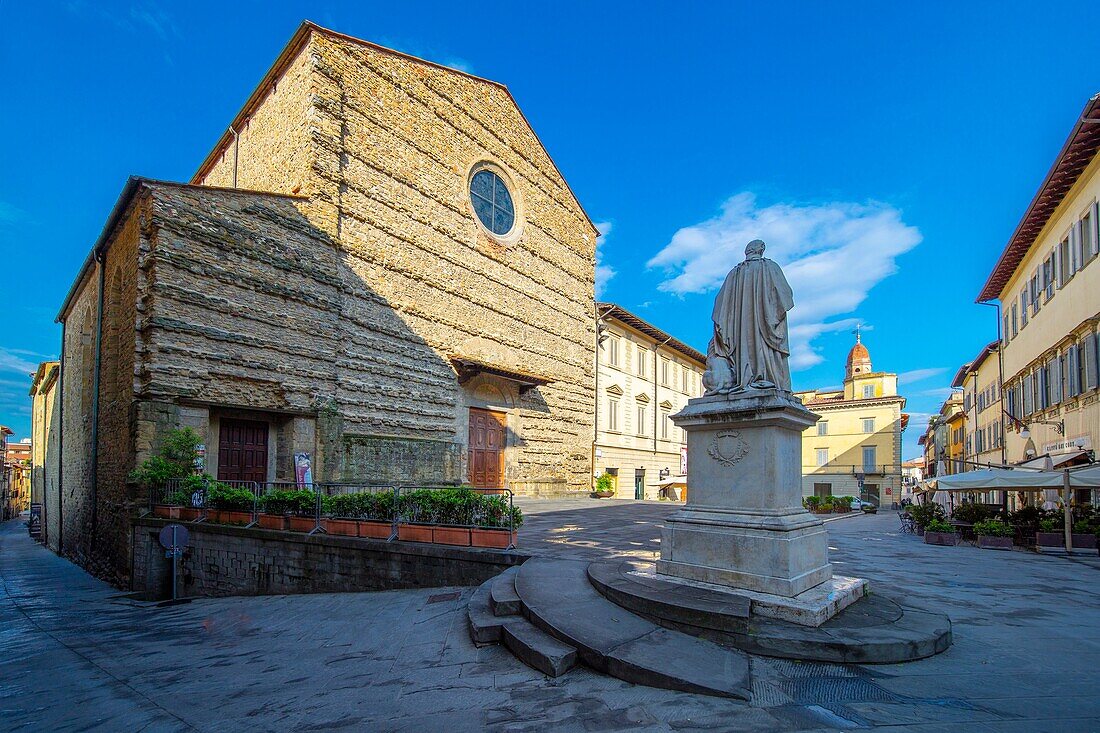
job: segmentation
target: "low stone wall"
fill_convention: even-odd
[[[189,545],[180,561],[177,583],[181,597],[348,592],[451,586],[474,586],[528,559],[528,555],[512,550],[490,550],[396,541],[391,542],[338,536],[314,535],[202,523],[185,525],[190,533]],[[149,517],[136,520],[133,529],[133,556],[132,589],[156,600],[171,597],[171,565],[158,541],[158,533],[170,521]]]

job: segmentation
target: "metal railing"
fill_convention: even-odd
[[[302,532],[310,535],[323,533],[385,540],[406,539],[456,545],[477,545],[473,532],[507,532],[506,543],[494,538],[496,544],[478,545],[508,549],[515,547],[516,511],[513,492],[506,488],[478,488],[445,484],[400,484],[368,482],[319,482],[303,487],[294,482],[199,481],[191,477],[184,479],[172,479],[150,493],[148,513],[192,523],[208,522]],[[221,487],[246,490],[250,497],[242,504],[239,496],[220,497]],[[480,500],[470,501],[470,493],[484,497]],[[456,492],[446,497],[442,492]]]

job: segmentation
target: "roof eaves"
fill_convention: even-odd
[[[601,311],[603,317],[609,316],[617,319],[629,326],[679,352],[692,360],[705,365],[707,357],[702,353],[616,304],[608,302],[597,302],[597,309]]]
[[[977,297],[976,302],[982,302],[998,299],[1008,281],[1066,194],[1094,156],[1100,144],[1100,118],[1091,117],[1100,105],[1100,92],[1088,100],[1064,144],[1005,247]],[[1074,146],[1081,142],[1088,159],[1082,163],[1080,153],[1068,168],[1072,172],[1068,181],[1061,181],[1061,191],[1047,191],[1054,179],[1067,161]],[[1084,140],[1078,140],[1087,122],[1090,126]],[[1080,164],[1075,173],[1071,170]]]

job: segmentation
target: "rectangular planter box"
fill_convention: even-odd
[[[297,532],[310,532],[314,530],[317,525],[314,517],[309,517],[291,516],[287,518],[290,531]]]
[[[282,515],[262,513],[258,515],[258,526],[265,529],[269,529],[285,531],[287,527],[287,518]]]
[[[516,545],[516,533],[503,529],[485,529],[473,528],[470,533],[472,546],[479,547],[501,549],[505,549],[511,544]]]
[[[158,504],[154,506],[153,510],[154,516],[164,518],[175,519],[179,519],[181,507],[177,506],[161,505]]]
[[[332,535],[358,537],[358,523],[356,520],[342,519],[330,519],[324,520],[324,525],[328,533]]]
[[[362,538],[367,538],[388,540],[392,533],[393,526],[391,522],[371,521],[360,521],[358,524],[358,536]]]
[[[469,528],[447,527],[433,527],[432,532],[432,541],[436,544],[451,545],[469,547],[471,542],[471,532]]]
[[[236,525],[248,525],[252,520],[252,513],[247,511],[227,510],[208,510],[208,521],[214,523]]]
[[[193,521],[199,518],[202,510],[194,507],[178,507],[178,518],[183,521]]]
[[[1063,532],[1036,532],[1035,537],[1036,545],[1039,547],[1064,548],[1065,545]]]
[[[1013,541],[1012,537],[989,536],[978,535],[978,546],[983,549],[1012,550],[1013,546]]]
[[[1073,549],[1097,549],[1097,537],[1093,534],[1081,533],[1072,533],[1071,537]]]
[[[403,541],[424,542],[432,543],[433,539],[433,528],[428,525],[399,524],[398,529],[398,539]]]
[[[924,535],[924,542],[928,544],[946,546],[953,546],[957,544],[957,536],[952,532],[938,532],[926,531]]]

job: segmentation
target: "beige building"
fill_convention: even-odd
[[[982,465],[997,466],[1004,464],[1002,407],[1000,384],[999,341],[994,341],[984,347],[973,361],[961,367],[953,380],[952,387],[962,390],[962,411],[964,423],[964,435],[962,459],[964,470],[972,470]]]
[[[57,361],[47,361],[40,364],[34,375],[30,392],[32,403],[32,440],[30,501],[36,504],[42,504],[42,541],[57,552],[59,545],[61,498],[59,491],[59,399],[58,378],[61,364]]]
[[[842,390],[809,390],[795,393],[809,409],[820,416],[818,423],[804,431],[802,445],[803,495],[808,496],[857,496],[873,503],[889,506],[900,502],[902,483],[902,433],[908,421],[908,415],[903,413],[906,400],[897,394],[897,376],[893,373],[873,371],[870,354],[857,333],[856,341],[847,358]]]
[[[462,482],[541,495],[586,493],[591,490],[594,388],[594,250],[597,231],[504,85],[304,23],[187,185],[134,178],[127,184],[62,306],[61,551],[123,583],[130,569],[129,519],[147,498],[126,478],[172,428],[191,427],[203,438],[206,471],[222,480],[265,482],[293,478],[295,454],[308,453],[316,481]]]
[[[1100,97],[1090,98],[978,296],[980,302],[997,300],[1002,310],[1002,350],[1006,420],[1005,449],[1010,464],[1050,454],[1055,465],[1092,461],[1100,438],[1100,262],[1100,213],[1097,203],[1100,193]]]
[[[705,355],[615,304],[600,302],[597,306],[600,322],[600,344],[597,355],[598,370],[597,432],[594,447],[594,472],[612,474],[616,485],[615,498],[634,499],[685,498],[683,488],[663,489],[659,481],[684,477],[686,461],[686,440],[684,431],[673,424],[670,416],[685,407],[688,399],[703,394],[702,375],[705,370]]]

